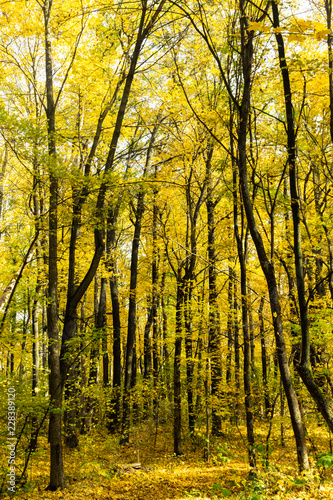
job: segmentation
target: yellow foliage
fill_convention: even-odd
[[[322,29],[324,30],[316,31],[315,36],[316,40],[320,41],[325,40],[327,40],[327,36],[332,33],[330,29]]]
[[[306,39],[306,37],[300,34],[292,33],[288,35],[288,42],[304,42]]]

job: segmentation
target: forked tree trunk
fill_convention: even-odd
[[[269,260],[260,234],[258,230],[254,216],[247,175],[247,145],[246,147],[248,118],[250,103],[252,70],[253,50],[253,40],[254,32],[246,30],[247,20],[244,1],[240,0],[241,48],[244,88],[241,105],[239,109],[238,147],[239,155],[238,166],[243,202],[251,235],[255,245],[261,266],[267,282],[278,357],[281,376],[289,407],[296,443],[298,462],[300,470],[308,469],[309,465],[304,428],[297,396],[292,381],[284,338],[282,316],[277,285],[273,263]]]
[[[135,211],[134,238],[133,236],[131,259],[130,281],[129,298],[128,322],[125,369],[125,375],[123,401],[122,431],[121,444],[129,443],[130,421],[130,390],[135,386],[136,372],[136,328],[137,288],[138,266],[140,238],[143,217],[145,209],[144,200],[145,202],[145,192],[143,187],[138,193]],[[144,179],[151,168],[152,156],[158,128],[158,123],[154,128],[149,143],[143,175]]]
[[[289,73],[284,46],[283,34],[275,32],[278,50],[283,85],[287,123],[287,139],[290,189],[291,203],[294,237],[294,247],[293,245],[295,263],[297,288],[302,337],[302,343],[301,360],[297,367],[299,373],[304,383],[331,431],[333,431],[333,415],[330,401],[328,401],[313,377],[310,360],[310,349],[311,345],[310,338],[307,300],[305,292],[305,284],[302,252],[299,198],[297,185],[296,158],[296,130],[294,120],[294,114]],[[280,28],[278,5],[273,0],[272,5],[274,28]]]

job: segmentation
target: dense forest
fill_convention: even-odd
[[[141,464],[139,440],[144,440],[183,468],[190,453],[199,460],[203,471],[210,463],[223,469],[226,478],[232,444],[243,454],[245,489],[213,480],[204,498],[289,498],[281,489],[270,496],[260,475],[280,465],[273,449],[286,450],[293,468],[291,485],[319,495],[333,461],[331,434],[333,430],[333,308],[333,108],[332,1],[195,0],[109,0],[12,0],[1,3],[0,32],[0,275],[1,493],[32,499],[38,468],[45,463],[49,474],[36,498],[53,498],[52,492],[70,487],[80,452],[96,456],[96,443],[113,445],[136,478],[157,472]],[[169,492],[157,483],[160,492],[119,496],[89,493],[90,498],[202,498],[200,491]],[[86,468],[94,476],[103,459],[86,460]]]

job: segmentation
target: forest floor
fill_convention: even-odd
[[[65,450],[65,470],[68,489],[51,493],[44,490],[48,485],[49,461],[47,440],[43,437],[39,441],[39,447],[30,462],[25,486],[15,492],[15,499],[52,499],[77,500],[85,498],[91,500],[164,500],[171,499],[214,500],[228,498],[232,500],[247,500],[288,499],[292,500],[333,499],[332,468],[315,467],[318,455],[330,452],[329,437],[323,427],[308,429],[310,455],[312,468],[311,473],[297,474],[297,463],[294,443],[290,429],[286,429],[285,446],[281,447],[279,435],[274,435],[274,426],[270,441],[269,465],[264,469],[264,454],[267,429],[262,428],[262,434],[257,430],[257,445],[258,474],[256,480],[249,480],[249,472],[245,440],[246,430],[242,425],[230,427],[222,436],[212,440],[209,464],[204,459],[204,438],[196,438],[195,442],[184,436],[184,456],[174,457],[171,425],[164,424],[157,429],[151,420],[137,428],[133,434],[129,445],[120,447],[117,439],[97,430],[86,436],[82,436],[79,450]],[[131,464],[141,462],[141,470],[127,469],[124,465]]]

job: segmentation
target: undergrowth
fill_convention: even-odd
[[[119,438],[97,429],[85,436],[81,436],[79,449],[74,450],[64,449],[67,489],[53,493],[44,491],[48,484],[49,464],[49,449],[46,436],[39,437],[38,447],[30,462],[25,479],[14,494],[17,499],[51,499],[78,500],[82,498],[111,500],[125,500],[210,499],[250,500],[287,499],[294,500],[333,499],[332,473],[333,467],[333,456],[329,451],[329,441],[323,427],[308,428],[311,464],[311,471],[299,474],[297,470],[296,453],[291,431],[285,438],[285,446],[281,446],[279,436],[273,433],[270,443],[270,459],[268,464],[265,456],[264,431],[258,428],[256,448],[258,471],[255,477],[249,478],[244,426],[239,426],[236,434],[234,427],[226,428],[223,435],[213,438],[210,444],[210,461],[205,461],[205,444],[201,438],[185,436],[184,456],[174,456],[171,427],[167,424],[160,426],[157,433],[153,421],[147,421],[132,432],[130,445],[120,447],[118,443]],[[1,470],[3,487],[6,472],[6,450],[4,442],[1,451]],[[141,462],[142,469],[121,473],[121,465]],[[18,470],[24,462],[25,449],[17,449]],[[3,488],[2,497],[8,496],[8,492]]]

